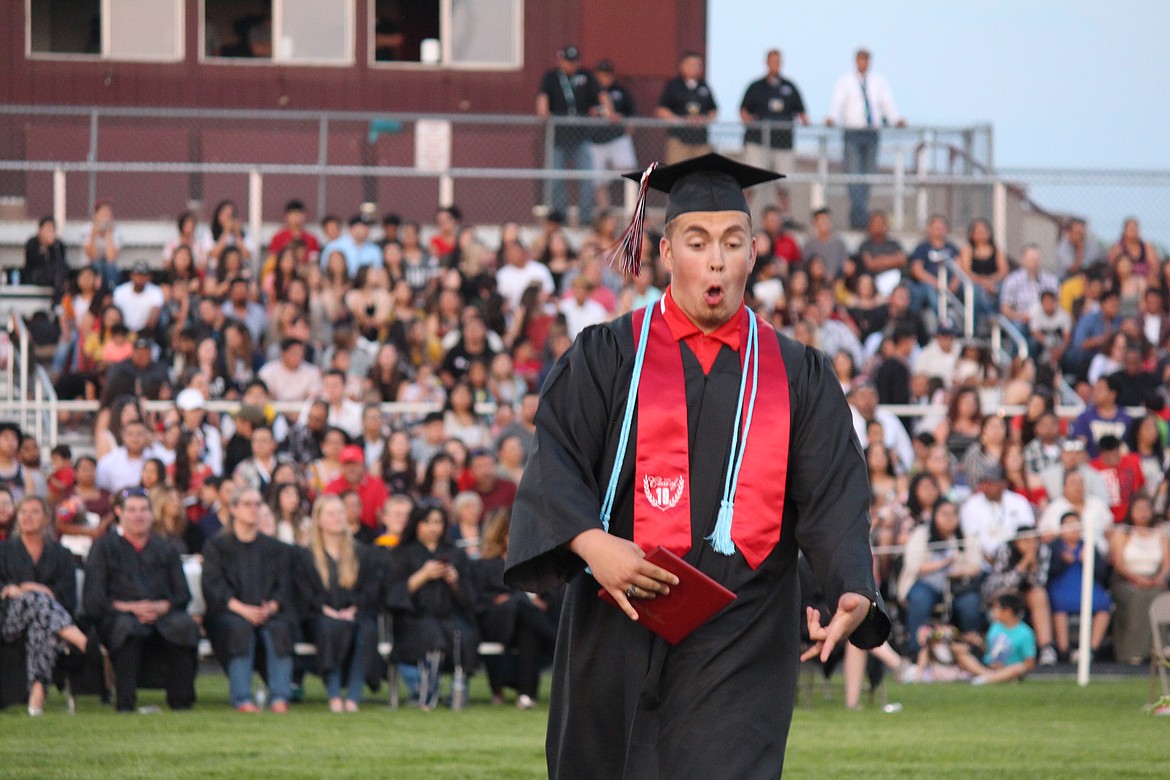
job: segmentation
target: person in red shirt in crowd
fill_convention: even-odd
[[[773,251],[773,256],[782,259],[789,268],[798,266],[802,258],[802,252],[800,247],[792,233],[786,229],[781,210],[776,206],[767,206],[763,212],[762,228],[772,241]]]
[[[361,499],[362,505],[361,522],[365,528],[375,530],[378,526],[378,514],[388,497],[388,492],[384,482],[367,474],[364,453],[361,447],[356,445],[348,445],[342,451],[339,457],[342,475],[327,484],[324,493],[334,495],[341,495],[349,491],[356,492]]]
[[[1144,487],[1145,483],[1140,455],[1133,453],[1121,454],[1121,440],[1115,436],[1108,435],[1101,438],[1098,444],[1100,454],[1089,464],[1101,473],[1106,485],[1109,506],[1113,514],[1115,523],[1121,523],[1127,515],[1130,502],[1134,495]]]
[[[475,449],[469,456],[469,469],[473,479],[471,487],[483,500],[485,517],[495,510],[501,508],[511,508],[518,488],[515,483],[499,475],[495,455],[487,449]]]
[[[437,209],[435,220],[437,231],[429,240],[429,248],[432,255],[440,259],[452,253],[457,246],[458,234],[462,218],[460,210],[455,206],[447,206]]]
[[[286,203],[284,218],[284,227],[274,235],[269,244],[269,256],[278,257],[282,249],[294,240],[299,239],[304,243],[307,251],[307,262],[316,263],[319,256],[321,247],[317,238],[311,233],[304,229],[305,219],[305,207],[302,201],[294,199]]]

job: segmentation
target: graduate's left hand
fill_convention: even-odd
[[[859,593],[847,592],[839,598],[837,609],[828,625],[823,627],[820,623],[820,611],[811,607],[806,607],[809,635],[814,644],[800,656],[802,662],[818,656],[822,662],[827,661],[835,646],[850,636],[865,619],[870,609],[870,601]]]

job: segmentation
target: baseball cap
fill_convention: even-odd
[[[139,336],[135,341],[133,345],[135,349],[151,349],[154,347],[154,343],[150,338],[143,336]]]
[[[954,336],[958,335],[958,329],[952,321],[948,320],[944,320],[939,323],[937,330],[937,336]]]
[[[356,445],[348,445],[342,451],[339,457],[339,461],[343,464],[352,463],[364,463],[364,454],[362,448]]]
[[[258,425],[266,421],[266,416],[264,410],[259,406],[248,404],[240,406],[236,414],[236,418],[248,421],[254,425]]]
[[[151,272],[147,263],[141,259],[133,263],[131,270],[131,274],[150,274]]]
[[[1085,450],[1085,442],[1079,438],[1072,438],[1065,440],[1062,444],[1062,450],[1068,452],[1077,452]]]
[[[442,412],[436,411],[432,411],[425,415],[422,420],[422,424],[425,425],[434,422],[444,422],[444,416]]]
[[[614,64],[610,59],[603,59],[598,62],[596,69],[598,71],[608,73],[613,73],[615,69]]]
[[[557,54],[558,58],[573,62],[579,61],[580,55],[578,48],[574,45],[567,45],[558,50]]]
[[[189,387],[183,390],[177,395],[175,403],[177,408],[182,411],[194,410],[203,408],[205,401],[203,395],[198,389]]]

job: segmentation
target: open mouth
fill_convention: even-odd
[[[704,299],[708,306],[716,306],[720,304],[724,297],[724,291],[722,287],[718,285],[711,285],[704,291]]]

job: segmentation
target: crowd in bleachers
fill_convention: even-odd
[[[112,203],[99,204],[74,271],[49,219],[28,243],[23,278],[54,286],[55,313],[39,324],[39,338],[57,343],[52,369],[59,397],[100,399],[96,420],[67,414],[64,424],[93,431],[93,457],[58,447],[44,464],[40,442],[9,424],[0,429],[0,535],[19,546],[26,495],[46,499],[46,533],[87,562],[84,608],[110,652],[130,644],[101,612],[135,615],[136,656],[115,658],[115,669],[132,676],[145,646],[188,647],[189,630],[162,631],[162,617],[186,610],[191,594],[173,575],[183,556],[214,557],[216,575],[203,568],[204,626],[232,679],[232,705],[252,712],[251,667],[258,643],[264,647],[274,704],[296,698],[300,672],[271,666],[295,638],[313,638],[334,710],[356,709],[363,679],[384,680],[376,641],[378,613],[392,614],[392,658],[417,703],[433,707],[440,669],[473,669],[481,637],[521,650],[520,679],[492,675],[493,696],[517,685],[520,707],[531,707],[555,620],[556,594],[513,594],[501,582],[508,513],[533,437],[541,380],[582,329],[656,301],[669,281],[658,259],[657,234],[647,234],[640,276],[624,280],[605,261],[618,227],[606,212],[587,230],[569,231],[555,211],[536,231],[506,222],[491,248],[455,207],[441,208],[425,227],[387,214],[378,226],[367,212],[308,226],[302,203],[290,201],[282,228],[263,246],[245,231],[234,203],[219,204],[208,229],[184,212],[160,263],[123,255]],[[870,472],[875,565],[900,619],[894,645],[916,657],[921,678],[945,623],[978,634],[1003,591],[1015,592],[1035,635],[1034,661],[1056,665],[1072,651],[1068,616],[1079,611],[1081,522],[1091,521],[1099,564],[1091,649],[1140,664],[1150,645],[1144,605],[1168,583],[1166,451],[1170,268],[1129,219],[1115,245],[1100,248],[1080,220],[1068,224],[1054,259],[1030,246],[1006,257],[984,220],[975,220],[959,242],[944,218],[934,217],[917,247],[903,247],[877,212],[852,252],[823,209],[806,230],[770,205],[756,229],[758,257],[746,300],[786,334],[829,353],[851,406]],[[974,284],[974,338],[959,338],[958,321],[936,315],[943,265],[956,292],[964,278]],[[126,554],[114,536],[141,554],[148,541],[161,574],[120,584],[96,563]],[[997,363],[985,338],[998,311],[1014,322],[1028,341],[1029,352]],[[1055,415],[1058,382],[1071,384],[1086,406],[1073,420]],[[146,531],[127,532],[129,506],[150,519]],[[251,558],[256,538],[273,538],[272,553]],[[175,686],[173,706],[189,706],[194,699]],[[142,408],[145,399],[172,401],[162,412]],[[118,706],[132,709],[133,693],[118,688]],[[233,401],[230,412],[209,411],[211,401]],[[386,415],[383,403],[413,404]],[[22,583],[0,567],[4,586]]]

